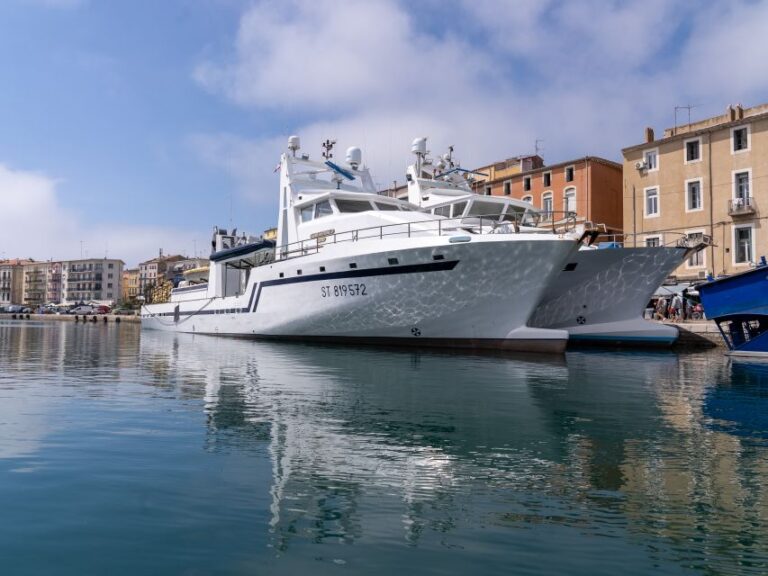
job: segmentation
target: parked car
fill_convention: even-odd
[[[81,305],[73,308],[67,311],[67,314],[82,315],[86,315],[93,314],[94,310],[92,306],[88,305]]]
[[[114,310],[113,309],[112,314],[117,315],[126,315],[131,316],[136,315],[136,310],[131,309],[127,308],[118,308]]]
[[[104,314],[109,314],[110,312],[110,307],[105,305],[100,305],[95,308],[94,313],[97,314],[103,315]]]
[[[11,305],[7,307],[6,311],[9,313],[22,313],[24,309],[24,307],[20,305]]]

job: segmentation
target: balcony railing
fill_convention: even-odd
[[[730,216],[748,215],[756,213],[756,208],[754,198],[750,196],[750,197],[730,199],[728,202],[728,212]]]

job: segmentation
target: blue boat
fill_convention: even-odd
[[[707,317],[715,321],[729,350],[729,354],[736,356],[768,356],[768,266],[764,256],[758,266],[742,273],[710,281],[697,287]]]

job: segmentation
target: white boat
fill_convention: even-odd
[[[643,319],[644,311],[654,292],[673,271],[694,251],[702,248],[703,244],[691,242],[684,236],[672,246],[623,248],[617,241],[591,245],[586,242],[595,239],[597,232],[586,230],[581,226],[584,242],[570,257],[547,287],[528,324],[532,326],[568,330],[570,341],[671,345],[678,337],[678,328]],[[545,214],[538,211],[529,203],[507,197],[480,195],[474,193],[465,175],[469,172],[460,168],[449,153],[420,167],[412,166],[408,169],[408,201],[433,214],[460,218],[466,229],[511,226],[521,233],[538,234],[552,234],[561,229],[575,227],[574,214]]]
[[[411,204],[377,194],[368,169],[362,166],[360,149],[349,148],[344,165],[333,163],[327,149],[324,161],[314,161],[299,152],[298,137],[292,137],[280,165],[280,191],[277,241],[238,241],[221,232],[214,238],[216,250],[211,254],[208,284],[174,289],[168,303],[146,304],[142,309],[142,328],[161,330],[265,338],[405,344],[535,351],[563,351],[569,334],[564,330],[531,327],[527,323],[548,284],[564,265],[577,242],[573,234],[536,235],[483,230],[466,230],[450,219],[417,211]]]

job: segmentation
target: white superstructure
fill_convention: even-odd
[[[601,249],[593,245],[584,245],[573,253],[546,289],[529,323],[533,327],[567,329],[571,341],[594,341],[610,343],[639,343],[669,345],[678,338],[678,328],[644,320],[643,313],[653,293],[693,250],[701,249],[700,245],[689,245],[685,237],[672,246],[625,248],[614,242],[607,243],[607,248]],[[448,153],[435,161],[427,158],[425,144],[419,138],[420,161],[408,168],[408,201],[433,214],[459,218],[464,227],[484,229],[491,226],[509,225],[522,233],[552,234],[559,230],[574,227],[575,219],[573,214],[540,213],[529,203],[506,197],[477,195],[473,192],[465,176],[469,171],[462,170]],[[589,231],[582,230],[585,239],[590,238]]]
[[[298,138],[293,137],[281,159],[277,242],[241,240],[210,255],[209,283],[174,290],[169,303],[144,305],[141,326],[160,330],[270,338],[356,341],[481,348],[558,351],[565,347],[567,331],[529,327],[528,321],[550,280],[563,266],[576,245],[574,235],[499,233],[510,231],[496,227],[472,231],[457,221],[419,212],[405,202],[378,195],[358,149],[350,147],[344,164],[333,163],[328,145],[322,162],[299,154]]]

